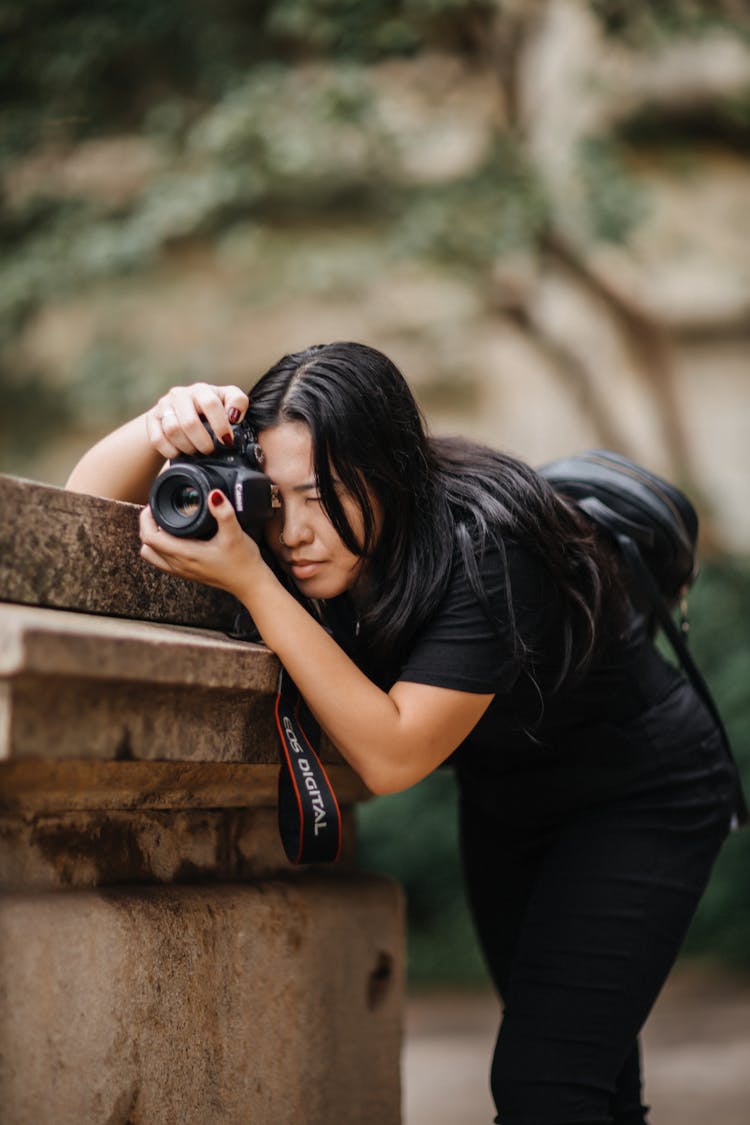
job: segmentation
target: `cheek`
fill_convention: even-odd
[[[348,570],[359,562],[359,557],[351,553],[338,534],[336,530],[325,515],[321,513],[321,518],[315,522],[314,529],[317,541],[323,544],[328,556],[340,566]]]
[[[349,550],[337,536],[330,552],[330,557],[335,564],[339,574],[345,576],[346,581],[354,580],[364,565],[364,561],[362,557],[351,552]]]
[[[342,504],[346,518],[354,534],[356,542],[362,545],[364,542],[364,517],[358,505],[352,498],[345,497]],[[342,543],[342,549],[347,550]]]

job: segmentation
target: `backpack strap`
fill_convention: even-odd
[[[749,823],[750,816],[737,765],[733,756],[727,732],[706,681],[695,664],[682,632],[677,627],[665,600],[661,594],[651,572],[643,559],[637,543],[629,535],[615,531],[615,537],[640,591],[647,600],[656,616],[660,625],[671,644],[686,676],[714,719],[720,734],[724,752],[732,768],[734,792],[734,812],[732,823],[734,830]]]
[[[305,717],[306,732],[300,716],[303,700],[293,680],[282,666],[280,672],[275,711],[280,743],[281,764],[278,788],[278,824],[284,850],[290,862],[296,865],[306,863],[333,862],[339,858],[342,836],[341,814],[333,788],[316,750],[320,735],[319,727],[308,712]]]
[[[605,527],[615,535],[623,534],[628,536],[637,543],[648,548],[653,547],[655,540],[654,529],[626,518],[623,514],[614,510],[595,496],[577,497],[575,503],[578,508],[582,510],[597,524]]]

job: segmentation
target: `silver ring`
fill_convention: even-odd
[[[166,417],[170,416],[177,418],[176,412],[170,409],[166,411],[161,415],[159,420],[162,422],[164,421]]]

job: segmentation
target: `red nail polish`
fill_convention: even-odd
[[[211,503],[217,506],[223,503],[225,498],[222,492],[218,490],[213,490],[210,495]]]
[[[239,421],[240,417],[240,411],[236,408],[232,408],[228,413],[228,417],[230,424],[234,425]]]
[[[233,436],[231,432],[227,432],[221,436],[221,442],[226,446],[231,446],[234,444],[234,440]]]

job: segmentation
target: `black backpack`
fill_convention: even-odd
[[[748,823],[748,809],[726,731],[711,693],[686,644],[687,623],[684,612],[681,629],[676,625],[671,611],[683,598],[695,578],[698,516],[688,497],[672,484],[624,456],[604,450],[592,450],[546,464],[538,470],[555,489],[574,502],[577,508],[612,537],[626,563],[634,590],[669,639],[683,670],[716,722],[735,776],[735,827]]]

